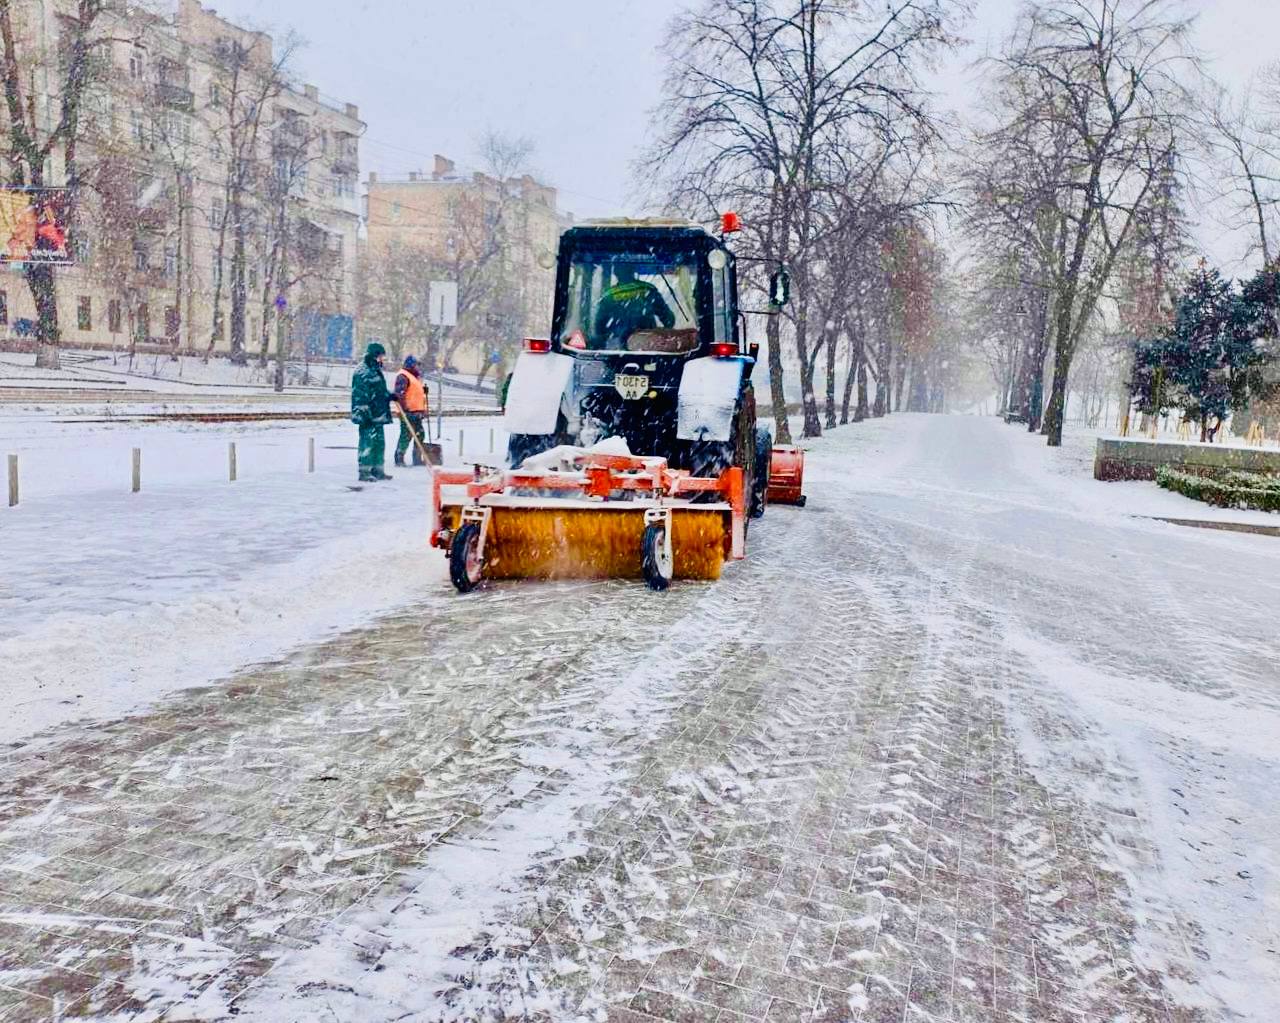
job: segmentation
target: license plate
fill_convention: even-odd
[[[644,396],[649,388],[649,377],[645,375],[627,374],[617,374],[614,380],[614,385],[619,394],[626,400],[636,400]]]

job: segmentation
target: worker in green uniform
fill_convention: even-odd
[[[362,483],[392,479],[384,470],[385,450],[384,426],[391,422],[390,396],[382,369],[386,349],[379,342],[371,342],[367,347],[362,364],[353,374],[351,394],[351,420],[358,428],[358,478]]]
[[[597,347],[607,349],[624,349],[628,338],[636,331],[660,328],[672,329],[675,322],[674,314],[654,284],[637,279],[635,267],[625,263],[615,264],[616,283],[605,291],[600,300],[595,317],[595,338]]]

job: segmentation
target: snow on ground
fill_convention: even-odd
[[[1140,517],[1155,486],[1095,483],[1080,441],[1060,452],[991,418],[898,415],[841,429],[809,446],[806,509],[773,508],[750,532],[749,556],[715,584],[682,584],[659,596],[627,582],[494,586],[456,598],[441,573],[402,588],[399,571],[423,512],[399,482],[350,495],[340,465],[299,481],[283,472],[243,484],[185,483],[148,495],[160,510],[128,534],[139,589],[166,599],[125,609],[136,626],[155,616],[152,691],[215,671],[218,644],[255,630],[291,593],[250,573],[278,566],[316,616],[291,623],[298,647],[266,628],[270,660],[121,722],[57,729],[7,755],[0,791],[0,959],[0,1019],[419,1020],[843,1020],[1269,1023],[1280,995],[1277,883],[1280,687],[1274,613],[1280,594],[1280,539],[1182,528]],[[65,611],[126,592],[109,547],[138,499],[87,495],[97,517],[77,552],[94,568],[78,595],[75,556],[52,552],[38,516],[25,526],[18,574],[45,574],[0,612],[39,627],[38,595]],[[71,626],[50,666],[113,629],[101,611]],[[241,585],[271,597],[241,616],[196,602]],[[38,663],[44,652],[0,643],[2,663]],[[381,608],[388,614],[342,634],[322,631]],[[343,549],[287,549],[313,533]],[[95,678],[121,646],[82,663]],[[164,576],[189,564],[196,575],[184,589]],[[215,636],[187,622],[205,613],[220,627]]]
[[[428,477],[425,470],[390,466],[397,430],[388,427],[388,467],[397,479],[355,493],[355,429],[317,424],[274,424],[243,427],[57,423],[0,418],[0,451],[19,453],[22,494],[17,508],[0,508],[0,662],[6,666],[4,692],[10,712],[0,725],[0,742],[12,741],[68,719],[119,716],[173,690],[205,684],[246,664],[364,621],[407,601],[444,577],[443,556],[425,547]],[[467,457],[488,461],[491,430],[498,453],[506,440],[496,419],[449,419],[444,437],[447,462],[458,463],[460,435]],[[142,448],[142,491],[130,493],[130,450]],[[228,482],[228,442],[236,441],[238,481]],[[316,440],[316,473],[306,473],[306,442]]]

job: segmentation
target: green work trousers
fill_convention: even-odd
[[[359,427],[358,461],[360,477],[378,476],[385,472],[385,440],[383,424]]]
[[[424,465],[419,445],[412,443],[415,432],[420,441],[422,437],[423,413],[417,412],[407,412],[400,422],[400,429],[395,451],[395,458],[396,464],[403,464],[406,450],[413,444],[412,464],[416,466]]]

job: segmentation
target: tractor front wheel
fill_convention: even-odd
[[[651,524],[645,527],[642,542],[642,572],[646,583],[651,590],[661,591],[667,589],[671,583],[674,573],[673,557],[666,542],[666,527],[658,524]]]
[[[454,536],[451,543],[449,556],[451,580],[459,593],[465,593],[474,589],[482,579],[483,567],[479,551],[481,532],[480,525],[474,522],[463,524]]]

